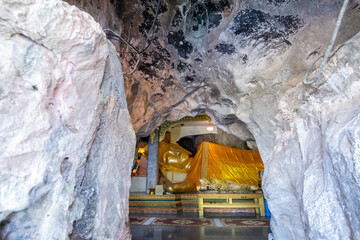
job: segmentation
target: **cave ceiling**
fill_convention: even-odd
[[[126,98],[134,129],[138,137],[149,135],[153,130],[167,120],[174,121],[186,116],[193,116],[205,110],[218,127],[243,139],[255,139],[257,134],[274,139],[276,128],[285,128],[283,118],[278,116],[279,103],[288,91],[302,82],[305,74],[313,62],[326,51],[343,1],[320,0],[316,1],[272,0],[243,1],[229,0],[198,1],[192,0],[151,0],[125,1],[115,0],[107,1],[89,0],[75,1],[67,1],[90,13],[104,29],[110,29],[120,36],[132,46],[112,37],[110,39],[117,48],[124,71]],[[333,49],[333,53],[360,30],[359,0],[351,0],[347,8]],[[299,105],[298,99],[288,99],[295,105]],[[314,90],[309,86],[308,91]]]
[[[284,0],[240,1],[231,0],[195,1],[161,1],[153,33],[149,33],[156,14],[158,1],[118,1],[118,13],[122,21],[121,36],[141,51],[150,42],[150,46],[141,54],[141,58],[137,66],[139,55],[127,52],[133,51],[130,46],[121,41],[113,41],[117,46],[125,72],[130,72],[137,68],[132,74],[125,75],[125,86],[129,109],[135,130],[138,135],[146,135],[166,120],[175,120],[187,115],[194,115],[204,110],[214,118],[214,122],[231,132],[235,122],[243,129],[250,126],[241,125],[250,115],[273,120],[277,102],[284,92],[302,81],[301,77],[313,60],[326,50],[338,12],[341,6],[341,1],[306,1]],[[359,30],[357,26],[348,26],[346,30],[341,30],[337,42],[338,46]],[[349,11],[344,20],[350,22],[360,14]],[[358,10],[359,6],[356,2],[351,2],[352,7]],[[261,123],[252,120],[255,126]]]

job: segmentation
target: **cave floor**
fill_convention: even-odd
[[[271,232],[270,227],[234,227],[218,226],[218,224],[215,226],[171,226],[165,225],[161,226],[157,225],[148,225],[145,223],[142,225],[137,225],[131,224],[131,232],[133,240],[143,240],[182,239],[180,240],[186,239],[197,240],[195,239],[218,240],[224,239],[229,240],[235,239],[252,240],[263,240],[268,239],[268,233]],[[158,218],[165,219],[163,218],[192,219],[199,219],[198,215],[192,214],[148,214],[131,213],[129,217],[144,217],[142,218],[150,217],[153,219]],[[221,219],[261,219],[265,219],[267,218],[247,214],[235,215],[222,215],[212,214],[204,217],[205,220],[211,220],[217,222]]]

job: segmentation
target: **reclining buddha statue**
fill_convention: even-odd
[[[163,185],[165,190],[170,193],[191,192],[196,191],[196,188],[194,184],[186,181],[184,181],[191,166],[191,162],[192,158],[190,158],[191,152],[190,152],[171,140],[171,136],[169,132],[166,132],[165,137],[163,141],[159,143],[158,159],[159,167],[160,171],[162,175],[160,181]]]

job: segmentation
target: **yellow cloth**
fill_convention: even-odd
[[[264,167],[261,157],[258,151],[244,150],[216,144],[209,142],[209,151],[208,170],[207,177],[210,182],[211,179],[226,180],[239,184],[250,185],[257,187],[260,180],[259,175],[259,171],[263,171]],[[192,160],[191,167],[189,170],[186,180],[193,183],[198,186],[201,185],[199,181],[201,172],[203,153],[203,142],[199,147],[199,148],[195,156]]]

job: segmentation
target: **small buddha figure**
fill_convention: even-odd
[[[183,192],[188,192],[195,191],[195,185],[189,182],[183,181],[186,179],[187,173],[191,166],[191,162],[192,158],[190,158],[191,152],[188,151],[175,142],[171,141],[171,133],[166,131],[165,136],[163,141],[159,143],[158,160],[160,171],[162,175],[161,181],[164,185],[164,189],[168,192],[172,193]]]

